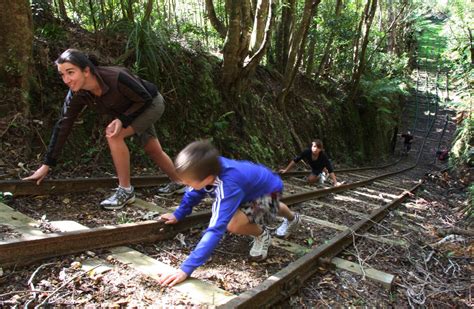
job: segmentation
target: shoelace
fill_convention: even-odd
[[[124,189],[120,188],[118,188],[116,192],[116,195],[118,200],[125,199],[127,197],[127,193]]]
[[[252,245],[256,245],[260,251],[263,246],[264,242],[263,237],[264,239],[264,235],[262,235],[258,237],[254,237],[253,242],[252,240]]]

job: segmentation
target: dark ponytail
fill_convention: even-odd
[[[70,63],[82,69],[80,70],[85,70],[86,67],[89,67],[91,72],[95,75],[95,67],[99,65],[98,58],[94,55],[88,55],[76,49],[68,49],[61,54],[56,60],[55,63],[56,65],[66,63]]]

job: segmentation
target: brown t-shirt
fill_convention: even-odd
[[[157,87],[153,84],[134,75],[127,68],[117,67],[101,67],[99,66],[95,68],[95,73],[103,93],[99,97],[85,90],[80,90],[76,92],[69,91],[65,99],[60,118],[54,126],[49,146],[45,158],[44,163],[50,166],[54,166],[68,136],[77,117],[86,106],[93,108],[102,114],[106,114],[121,120],[124,128],[128,127],[134,119],[150,105],[153,99],[158,93]]]

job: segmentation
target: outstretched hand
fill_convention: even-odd
[[[30,176],[21,179],[24,180],[36,180],[36,184],[39,185],[47,175],[49,172],[49,166],[44,164],[39,168]]]
[[[163,221],[166,224],[176,224],[178,221],[176,217],[171,213],[167,213],[162,215],[159,217],[159,220]]]
[[[158,280],[161,285],[165,286],[169,286],[171,287],[185,280],[188,276],[186,273],[181,270],[177,270],[175,273],[163,274]]]
[[[283,174],[287,172],[287,170],[285,169],[280,169],[279,172],[281,174]]]

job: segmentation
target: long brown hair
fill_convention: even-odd
[[[322,149],[320,150],[324,150],[324,147],[322,141],[319,139],[314,139],[312,143],[316,144],[317,148]]]

